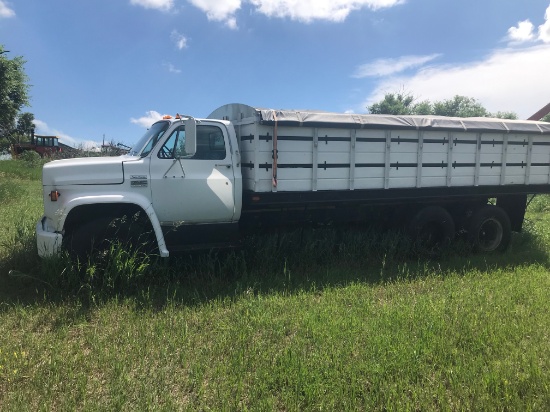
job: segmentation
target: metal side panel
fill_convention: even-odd
[[[351,140],[350,145],[350,167],[349,188],[350,190],[354,190],[355,186],[355,177],[356,155],[356,129],[352,129],[350,132],[350,136]]]
[[[389,129],[385,134],[386,143],[385,148],[386,148],[385,153],[384,179],[384,188],[387,189],[389,188],[390,180],[390,169],[391,165],[390,161],[391,141],[391,132]]]
[[[452,185],[453,161],[453,149],[454,145],[452,143],[453,138],[453,134],[449,131],[448,136],[449,144],[446,146],[448,146],[447,157],[447,170],[446,183],[447,187],[453,186]]]
[[[550,180],[550,140],[547,136],[531,135],[516,133],[483,133],[476,131],[370,129],[313,127],[283,124],[278,126],[277,159],[277,191],[350,191],[366,189],[398,189],[445,188],[475,186],[494,186],[547,184]],[[274,129],[272,124],[253,123],[239,126],[244,188],[257,192],[272,191]]]
[[[254,137],[253,145],[254,161],[253,165],[254,175],[254,189],[256,189],[258,185],[259,179],[259,162],[258,164],[259,158],[259,133],[257,125],[255,126],[253,135]]]
[[[418,141],[417,162],[417,174],[416,187],[418,188],[422,187],[422,182],[423,170],[422,166],[423,158],[423,133],[422,131],[418,131]]]
[[[477,140],[475,158],[475,169],[474,186],[479,186],[480,177],[480,173],[481,151],[481,144],[482,134],[478,132],[477,136]]]
[[[525,174],[525,184],[528,185],[530,184],[531,170],[532,161],[533,147],[533,137],[528,135],[527,159],[527,165]]]
[[[318,144],[319,146],[318,137],[318,128],[314,128],[313,133],[313,153],[312,176],[312,189],[313,191],[317,191],[318,179]]]
[[[505,184],[506,174],[507,169],[506,165],[507,165],[508,143],[508,135],[503,135],[502,156],[501,165],[500,184],[503,185]]]

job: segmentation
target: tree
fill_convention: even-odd
[[[28,78],[24,71],[25,60],[20,56],[9,59],[6,55],[7,51],[5,51],[4,46],[0,44],[0,137],[6,137],[14,131],[15,127],[15,121],[22,107],[29,104],[29,99],[28,92],[30,87],[28,83]]]
[[[454,117],[488,117],[489,113],[476,99],[458,95],[455,95],[454,98],[434,103],[433,108],[433,114],[436,115]]]
[[[382,101],[375,103],[368,107],[369,113],[374,114],[410,115],[427,115],[432,114],[433,110],[432,103],[427,100],[417,103],[415,97],[409,93],[401,91],[402,92],[391,93],[387,93]]]
[[[17,124],[16,131],[18,136],[26,140],[30,141],[34,128],[34,113],[25,112],[20,115],[17,120]]]
[[[550,122],[550,113],[548,114],[541,119],[541,121],[548,122]]]
[[[457,95],[451,99],[445,100],[439,102],[435,102],[433,114],[437,116],[464,117],[487,117],[489,113],[475,98]]]
[[[413,112],[413,114],[420,115],[429,115],[433,114],[433,104],[428,100],[426,100],[414,105]]]
[[[416,103],[416,99],[412,94],[401,91],[394,93],[387,93],[382,100],[367,107],[369,113],[376,114],[409,115],[433,115],[453,117],[495,117],[507,119],[517,119],[517,114],[513,112],[501,112],[491,113],[480,103],[476,99],[464,96],[456,95],[451,99],[440,101],[433,103],[427,100]]]
[[[412,95],[401,92],[397,93],[386,93],[383,100],[368,107],[369,113],[375,114],[409,115],[413,113],[413,103],[415,99]]]
[[[492,116],[490,117],[500,118],[504,119],[517,120],[518,118],[517,114],[514,112],[503,112],[499,111],[490,115]]]

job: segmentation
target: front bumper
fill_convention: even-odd
[[[60,252],[61,248],[63,235],[54,231],[49,228],[47,224],[47,220],[44,215],[36,224],[36,237],[37,243],[38,253],[40,257],[46,257],[55,255]]]

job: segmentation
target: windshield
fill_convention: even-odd
[[[132,148],[129,152],[129,155],[135,156],[140,155],[142,158],[148,155],[165,132],[168,128],[171,122],[165,121],[161,121],[152,125],[143,136]]]

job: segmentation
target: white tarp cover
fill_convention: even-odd
[[[363,128],[374,128],[432,130],[447,130],[509,133],[550,134],[550,123],[533,121],[486,118],[460,118],[437,116],[397,116],[391,115],[357,114],[336,113],[304,110],[285,110],[256,108],[241,104],[228,104],[217,109],[210,114],[210,118],[224,118],[236,122],[248,117],[255,116],[263,124],[270,124],[279,123],[283,125],[294,125],[316,127]]]

